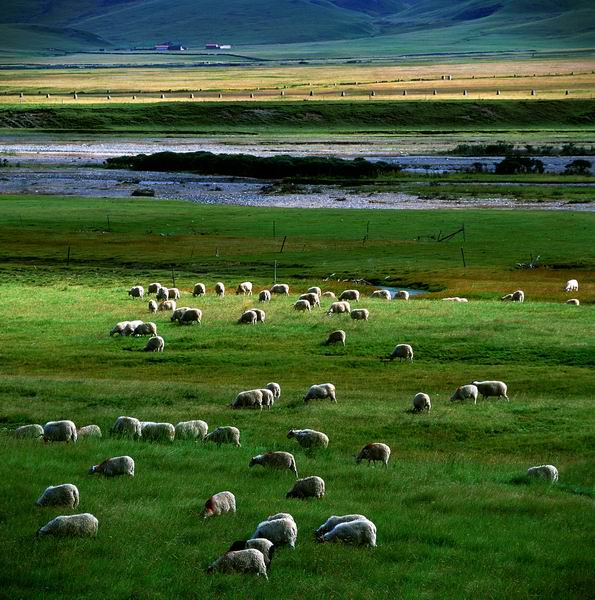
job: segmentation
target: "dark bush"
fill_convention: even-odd
[[[592,162],[582,159],[576,159],[567,164],[565,167],[564,175],[577,175],[590,176],[591,172],[590,170],[592,166]]]
[[[496,165],[495,170],[496,174],[513,175],[511,174],[544,173],[544,167],[543,162],[537,159],[521,156],[509,156]]]

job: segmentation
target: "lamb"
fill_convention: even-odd
[[[349,303],[345,301],[341,301],[339,302],[333,302],[327,311],[327,315],[337,314],[344,313],[351,313],[351,308]]]
[[[496,398],[504,397],[508,401],[509,399],[507,395],[507,386],[504,382],[500,381],[473,381],[472,384],[476,386],[483,399],[490,397],[498,397]]]
[[[309,301],[307,300],[297,300],[293,305],[294,310],[305,312],[307,312],[311,311],[311,305]]]
[[[326,522],[321,525],[315,532],[315,537],[318,541],[322,541],[324,535],[328,533],[334,529],[337,525],[358,520],[367,520],[366,516],[359,514],[348,514],[350,515],[336,516],[332,516],[328,518]]]
[[[250,282],[241,282],[237,287],[236,291],[236,295],[252,295],[252,283]]]
[[[564,291],[567,292],[574,291],[578,291],[579,287],[578,281],[575,279],[570,279],[572,280],[568,280],[564,288]]]
[[[36,503],[39,506],[67,506],[74,509],[79,505],[79,490],[74,484],[63,484],[56,486],[49,486],[37,500]]]
[[[294,474],[297,479],[298,473],[294,457],[291,453],[280,451],[275,451],[258,455],[252,458],[249,464],[249,468],[256,465],[260,465],[266,468],[283,469],[288,469]]]
[[[259,390],[262,392],[262,406],[270,409],[274,405],[275,399],[274,392],[267,388],[263,388]]]
[[[334,385],[330,383],[325,383],[323,384],[317,384],[311,386],[306,394],[303,398],[305,403],[312,399],[322,399],[329,398],[333,402],[337,402],[336,397],[336,389]]]
[[[236,499],[233,493],[225,491],[216,494],[212,496],[206,501],[203,509],[200,515],[205,519],[215,516],[219,516],[226,513],[236,513]]]
[[[359,301],[360,294],[358,290],[352,289],[347,289],[349,290],[345,290],[340,294],[339,299],[341,301],[347,300],[351,300],[356,302],[360,302]]]
[[[343,330],[335,330],[329,334],[327,339],[324,343],[324,345],[331,345],[341,343],[344,347],[346,342],[346,332]]]
[[[177,423],[175,426],[175,439],[204,440],[208,432],[208,424],[202,420],[191,420]]]
[[[82,513],[82,514],[63,516],[58,516],[39,529],[36,535],[39,537],[48,535],[62,537],[96,537],[98,529],[98,521],[91,513]]]
[[[172,315],[170,319],[171,322],[179,321],[183,314],[188,310],[190,310],[190,307],[177,307],[172,313]]]
[[[443,301],[457,302],[460,303],[467,303],[468,301],[468,299],[467,298],[459,297],[445,297],[447,298],[443,298]]]
[[[329,298],[333,300],[336,300],[336,295],[331,291],[327,291],[323,293],[321,297]]]
[[[265,385],[266,388],[273,392],[274,398],[276,399],[280,398],[281,394],[281,388],[279,384],[274,382],[271,382]]]
[[[89,469],[89,474],[101,474],[107,477],[121,476],[122,475],[134,477],[135,473],[135,462],[130,456],[124,455],[110,458],[97,465],[93,466]]]
[[[183,313],[178,320],[179,325],[190,325],[196,322],[200,325],[202,318],[202,310],[194,308],[191,308],[183,312]]]
[[[144,422],[142,426],[142,438],[151,441],[166,441],[173,442],[175,437],[175,427],[170,423],[166,423]]]
[[[356,458],[357,465],[363,460],[367,460],[369,465],[373,462],[383,462],[386,468],[388,466],[388,462],[390,457],[391,451],[390,447],[383,443],[370,443],[361,449]]]
[[[270,302],[271,300],[271,292],[268,290],[262,290],[259,294],[259,302]]]
[[[168,289],[168,299],[173,300],[177,300],[179,299],[181,294],[180,293],[179,289],[175,287]]]
[[[264,310],[253,308],[252,311],[256,314],[257,318],[257,322],[259,322],[264,323],[266,318],[266,314]]]
[[[413,405],[414,411],[419,412],[426,410],[429,412],[431,409],[431,401],[429,395],[421,392],[415,395],[413,399]]]
[[[236,427],[228,426],[219,427],[210,433],[205,437],[205,441],[210,441],[215,442],[219,446],[224,443],[229,443],[233,444],[237,447],[241,447],[240,440],[240,431]]]
[[[579,299],[570,299],[565,302],[565,304],[580,306],[580,302]]]
[[[269,518],[258,525],[251,539],[263,538],[267,539],[276,546],[288,545],[293,549],[295,546],[298,531],[296,522],[291,515],[279,514]]]
[[[265,564],[268,569],[272,561],[275,549],[274,545],[270,540],[263,538],[256,538],[248,540],[241,540],[233,542],[228,551],[228,552],[242,550],[251,548],[261,551],[264,557]]]
[[[306,499],[312,497],[319,499],[325,495],[325,483],[323,479],[317,476],[312,476],[302,479],[298,479],[287,493],[286,498]]]
[[[110,430],[111,436],[129,436],[135,439],[142,437],[142,429],[140,421],[133,417],[119,416]]]
[[[160,287],[156,294],[156,299],[160,301],[167,301],[169,297],[169,292],[168,288],[164,287]]]
[[[400,362],[404,359],[413,362],[413,349],[411,345],[407,344],[398,344],[394,349],[390,356],[389,355],[389,360],[393,360],[398,357]]]
[[[320,298],[318,294],[312,293],[307,293],[299,296],[298,300],[304,300],[308,301],[311,307],[320,307]]]
[[[150,335],[154,336],[157,335],[157,325],[153,322],[145,322],[147,323],[142,323],[135,328],[132,335],[135,336],[145,336]]]
[[[376,527],[372,522],[367,519],[358,519],[352,521],[341,523],[337,525],[329,532],[323,535],[318,541],[323,542],[337,542],[376,547]]]
[[[318,446],[323,448],[327,448],[329,443],[329,439],[327,435],[318,431],[310,429],[290,429],[286,437],[290,439],[294,438],[303,449],[310,449]]]
[[[274,294],[289,295],[289,285],[287,284],[276,284],[272,286],[270,291]]]
[[[201,296],[206,294],[206,286],[202,283],[196,283],[193,288],[193,297]]]
[[[311,286],[313,287],[308,288],[307,293],[312,293],[316,294],[319,298],[322,296],[322,292],[320,287],[315,286]]]
[[[44,430],[42,426],[38,424],[31,424],[17,427],[13,433],[14,437],[18,439],[37,438],[41,438],[44,434]]]
[[[237,322],[239,324],[249,324],[254,325],[257,323],[258,319],[257,313],[253,310],[248,310],[243,313],[240,317]]]
[[[529,468],[527,472],[527,476],[531,478],[541,479],[549,481],[552,483],[554,483],[558,481],[559,474],[557,468],[552,465],[542,465]]]
[[[152,336],[148,341],[143,351],[148,352],[163,352],[165,344],[164,339],[160,336]]]
[[[78,438],[84,437],[101,438],[102,436],[101,428],[98,425],[93,424],[85,426],[78,429],[77,432]]]
[[[128,291],[128,296],[130,296],[133,298],[141,298],[141,300],[144,296],[144,290],[143,286],[138,285],[133,287]]]
[[[43,430],[43,438],[44,442],[71,442],[76,443],[78,437],[75,424],[69,420],[61,420],[59,421],[49,422],[44,425]]]
[[[459,400],[472,399],[475,405],[477,404],[477,398],[479,392],[477,386],[470,384],[457,387],[457,388],[450,398],[451,401]]]
[[[238,393],[234,401],[230,406],[233,408],[255,408],[262,409],[263,399],[263,393],[261,389],[253,389]]]
[[[158,310],[161,311],[166,311],[168,310],[175,311],[177,306],[175,301],[163,300],[158,306]]]
[[[377,290],[373,291],[370,297],[375,298],[387,300],[391,300],[392,298],[391,292],[388,290],[381,289],[383,290]]]
[[[156,301],[152,299],[151,299],[148,304],[148,309],[150,313],[154,313],[153,314],[158,312],[158,305]]]
[[[220,297],[224,297],[225,293],[225,285],[221,282],[217,282],[214,289],[217,296]]]
[[[111,330],[109,335],[112,336],[116,334],[123,336],[127,335],[126,332],[128,330],[130,321],[124,321],[116,324]]]
[[[227,552],[211,564],[207,569],[207,573],[219,572],[222,573],[250,573],[262,576],[268,580],[267,569],[263,553],[259,550],[251,548],[240,550]]]
[[[409,292],[405,290],[398,290],[395,295],[394,298],[396,300],[405,300],[405,301],[409,300],[409,296],[410,296]]]
[[[351,319],[356,320],[363,320],[367,321],[369,318],[369,311],[366,309],[355,309],[350,312]]]
[[[150,294],[156,293],[161,289],[162,285],[158,282],[154,282],[154,283],[149,284],[147,293]]]

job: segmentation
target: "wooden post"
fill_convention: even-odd
[[[460,248],[462,257],[463,263],[464,268],[466,268],[466,263],[464,251],[463,247]]]
[[[69,244],[67,252],[67,266],[69,266],[70,260],[71,247]]]
[[[284,237],[281,248],[279,252],[280,253],[282,253],[287,239],[287,236],[284,236]]]
[[[276,284],[277,282],[277,260],[275,260],[274,263],[274,279],[273,283]]]

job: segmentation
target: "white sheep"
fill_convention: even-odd
[[[130,296],[134,298],[141,298],[141,300],[144,296],[144,290],[143,286],[138,285],[131,288],[130,288],[128,292],[128,296]]]
[[[218,297],[224,297],[225,293],[225,285],[221,282],[217,282],[215,285],[215,292]]]
[[[164,441],[173,442],[175,437],[175,427],[170,423],[143,422],[142,427],[142,438],[151,441]]]
[[[124,455],[110,458],[97,465],[92,466],[89,470],[89,474],[101,474],[107,477],[122,476],[127,476],[134,477],[135,473],[135,462],[130,456]]]
[[[239,324],[249,324],[254,325],[258,322],[258,317],[257,313],[253,310],[248,310],[243,313],[240,317],[237,322]]]
[[[331,291],[327,291],[323,293],[322,293],[321,297],[332,299],[332,300],[336,300],[336,295]]]
[[[13,433],[14,437],[18,439],[37,438],[42,438],[44,434],[44,430],[42,426],[38,424],[30,424],[22,426],[15,429]]]
[[[190,307],[176,307],[173,311],[171,316],[170,321],[173,322],[179,321],[184,312],[190,309]]]
[[[274,294],[289,295],[289,285],[287,284],[276,284],[271,287],[271,288],[270,292]]]
[[[44,442],[71,442],[76,443],[78,437],[75,424],[69,420],[61,420],[59,421],[49,422],[44,425],[43,430],[43,438]]]
[[[119,416],[110,430],[111,435],[124,436],[129,436],[135,439],[142,437],[142,429],[140,421],[133,417]]]
[[[157,325],[153,322],[145,322],[147,323],[142,323],[135,328],[132,334],[134,336],[146,336],[150,335],[153,336],[157,335]]]
[[[360,294],[358,290],[352,289],[347,289],[349,290],[345,290],[340,294],[339,299],[341,301],[352,301],[359,302]]]
[[[270,302],[271,300],[271,292],[268,290],[263,290],[259,292],[259,302]]]
[[[303,312],[307,312],[311,311],[311,305],[309,301],[304,299],[302,300],[297,300],[293,305],[294,310]]]
[[[346,332],[343,330],[335,330],[329,334],[327,339],[324,343],[324,345],[331,345],[340,343],[345,347],[346,339]]]
[[[469,384],[467,385],[459,386],[455,391],[450,398],[451,401],[459,400],[472,399],[475,405],[477,404],[477,399],[479,391],[476,385]]]
[[[319,499],[325,495],[325,483],[323,479],[317,476],[312,476],[302,479],[298,479],[287,493],[286,498],[304,499],[313,497]]]
[[[330,517],[316,530],[314,535],[317,540],[321,541],[324,535],[329,532],[333,530],[337,525],[363,519],[363,520],[367,520],[366,516],[359,514],[347,514],[349,515],[337,516],[334,515]]]
[[[270,517],[258,525],[251,539],[264,538],[269,540],[276,546],[288,545],[293,549],[295,546],[298,531],[296,522],[291,515],[283,516],[275,515],[276,518]]]
[[[236,499],[233,493],[228,491],[224,491],[211,496],[205,503],[201,515],[205,519],[215,516],[219,516],[228,513],[236,514]]]
[[[247,281],[243,282],[238,285],[236,291],[236,295],[252,295],[252,283]]]
[[[419,412],[424,410],[431,411],[431,402],[429,394],[419,392],[415,395],[413,399],[413,407],[416,412]]]
[[[249,573],[261,576],[268,580],[267,569],[263,553],[259,550],[252,548],[247,549],[227,552],[212,563],[207,569],[207,573],[219,572],[222,573]]]
[[[57,486],[51,486],[47,487],[41,496],[37,499],[36,504],[39,506],[67,506],[74,509],[79,505],[79,490],[74,484],[62,484]]]
[[[206,288],[205,284],[201,283],[196,283],[193,288],[193,297],[201,296],[206,294]]]
[[[358,519],[352,521],[341,523],[337,525],[329,532],[323,535],[319,541],[324,542],[338,542],[356,545],[365,545],[375,547],[377,534],[376,527],[372,522],[367,519]]]
[[[149,284],[147,293],[150,294],[157,293],[162,286],[160,283],[156,282]]]
[[[319,446],[323,448],[327,448],[329,443],[329,439],[327,435],[318,431],[310,429],[290,429],[286,437],[290,439],[294,438],[303,449],[310,449]]]
[[[343,301],[333,302],[330,306],[327,312],[327,315],[338,314],[344,313],[348,314],[351,312],[351,308],[349,302]]]
[[[390,457],[391,449],[387,444],[381,443],[370,443],[361,449],[356,458],[357,465],[363,460],[367,460],[369,465],[373,462],[382,462],[387,468]]]
[[[442,301],[447,301],[461,303],[468,303],[468,299],[463,297],[447,297],[442,299],[444,300]]]
[[[232,402],[231,407],[235,409],[240,408],[255,408],[262,409],[263,399],[263,393],[261,389],[251,389],[253,390],[248,390],[238,393],[234,401]]]
[[[316,286],[311,286],[313,287],[308,288],[307,293],[313,293],[320,297],[322,296],[322,292],[320,287]]]
[[[394,299],[397,300],[403,300],[408,301],[410,296],[409,292],[405,290],[398,290],[395,294]]]
[[[158,310],[161,311],[175,311],[177,307],[177,305],[175,301],[165,300],[161,302],[160,302],[158,306]]]
[[[98,425],[94,424],[89,425],[78,428],[77,433],[79,440],[81,437],[102,438],[102,433],[101,429]]]
[[[496,397],[498,398],[503,397],[507,400],[509,400],[507,393],[507,385],[501,381],[494,380],[492,381],[473,381],[472,384],[476,386],[483,399],[490,397]]]
[[[173,300],[177,300],[181,297],[180,291],[178,288],[174,287],[168,289],[168,299]]]
[[[190,325],[196,323],[201,324],[203,314],[201,310],[196,308],[190,308],[182,313],[182,314],[178,320],[179,325]]]
[[[542,465],[529,468],[527,472],[528,477],[532,478],[536,478],[546,480],[554,483],[558,481],[559,475],[558,471],[556,467],[552,465]]]
[[[264,323],[266,319],[266,315],[265,311],[261,309],[253,308],[254,309],[250,309],[255,313],[256,313],[257,318],[257,322],[259,322]]]
[[[580,305],[580,303],[579,299],[570,299],[565,302],[565,304],[566,304],[578,306]]]
[[[168,288],[164,287],[160,287],[156,293],[156,299],[160,301],[167,301],[169,297],[169,292]]]
[[[134,321],[129,321],[122,334],[122,335],[127,336],[132,336],[137,327],[143,324],[143,320],[132,320]]]
[[[130,321],[121,321],[123,322],[118,322],[111,330],[109,335],[112,336],[115,334],[122,336],[123,336],[127,335],[126,331],[127,331],[129,327]]]
[[[153,314],[158,312],[158,305],[156,301],[152,299],[151,299],[148,304],[148,309],[150,313],[154,313]]]
[[[252,457],[248,467],[252,467],[258,465],[265,467],[263,468],[284,469],[288,469],[294,474],[297,479],[298,473],[294,456],[290,453],[281,451],[272,451]]]
[[[308,301],[311,307],[320,307],[320,298],[318,294],[312,293],[307,293],[299,296],[298,301],[304,300]]]
[[[280,398],[281,394],[281,387],[278,383],[274,382],[271,382],[266,384],[265,388],[266,388],[273,392],[274,398],[276,399]]]
[[[275,549],[274,545],[270,540],[263,538],[256,538],[248,540],[241,540],[233,542],[228,551],[229,552],[248,549],[255,549],[261,551],[264,557],[265,563],[267,570],[271,563]]]
[[[205,437],[205,441],[211,441],[217,443],[218,447],[225,443],[229,443],[233,444],[237,447],[241,447],[240,440],[240,431],[236,427],[228,426],[222,426],[224,427],[219,427],[210,433]]]
[[[164,352],[165,342],[162,336],[152,336],[148,341],[146,345],[142,351],[149,352]]]
[[[366,309],[355,309],[350,312],[351,319],[356,320],[363,320],[367,321],[369,318],[369,311]]]
[[[267,388],[263,388],[259,390],[262,392],[262,407],[269,409],[273,406],[275,401],[275,397],[274,392]]]
[[[393,360],[398,357],[400,362],[404,359],[413,362],[413,349],[411,345],[407,344],[398,344],[394,349],[389,357],[389,360]]]
[[[505,295],[501,297],[501,301],[522,302],[524,302],[524,292],[521,290],[516,290],[516,291]]]
[[[55,518],[42,527],[37,532],[37,536],[48,536],[46,535],[61,537],[96,537],[98,529],[98,521],[91,513],[83,513],[75,515],[59,516]]]
[[[325,383],[323,384],[316,384],[311,386],[306,394],[303,398],[305,403],[312,399],[324,399],[329,398],[333,402],[337,402],[336,397],[336,390],[335,386],[331,383]]]
[[[178,422],[175,426],[175,439],[204,440],[208,433],[208,424],[202,420],[192,420],[188,421]]]
[[[572,280],[568,280],[564,288],[564,291],[567,292],[574,291],[578,291],[579,287],[578,281],[575,279],[570,279]]]
[[[388,300],[391,300],[392,298],[391,292],[388,290],[381,289],[383,290],[377,290],[373,291],[370,297],[373,298]]]

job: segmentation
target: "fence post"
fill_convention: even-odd
[[[276,284],[277,282],[277,260],[275,260],[274,263],[274,279],[273,283]]]
[[[466,268],[466,263],[464,251],[463,247],[460,248],[462,257],[463,263],[464,268]]]
[[[69,244],[67,252],[67,266],[69,266],[70,260],[71,247]]]
[[[287,239],[287,236],[284,236],[284,237],[281,248],[279,252],[280,253],[282,253]]]

